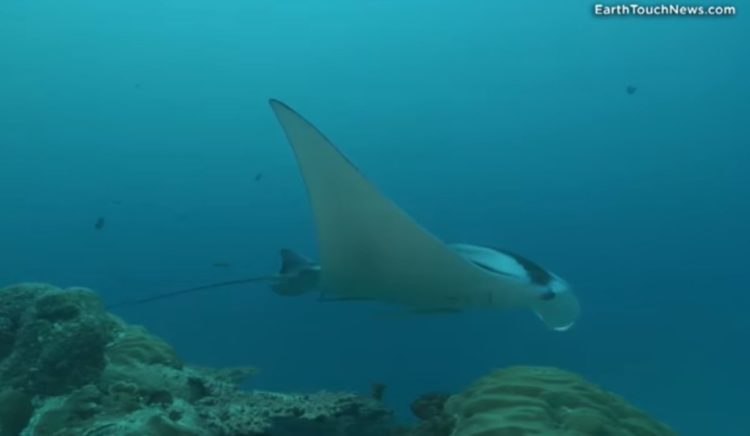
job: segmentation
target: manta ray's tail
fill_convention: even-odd
[[[563,285],[549,294],[549,297],[541,298],[532,304],[532,308],[537,315],[548,327],[558,331],[565,331],[572,327],[579,315],[580,311],[578,300],[567,285]]]
[[[143,298],[121,301],[107,306],[108,309],[118,308],[126,306],[138,305],[152,302],[160,300],[172,298],[201,291],[243,284],[268,282],[273,278],[266,276],[261,276],[257,277],[221,282],[184,289],[162,293]]]
[[[303,294],[316,288],[320,269],[319,265],[289,249],[282,249],[280,253],[281,259],[281,265],[279,273],[275,275],[267,275],[215,283],[162,293],[137,299],[121,301],[107,306],[109,309],[148,303],[160,300],[174,298],[182,295],[243,284],[256,284],[265,283],[270,285],[274,292],[278,294],[291,296]]]

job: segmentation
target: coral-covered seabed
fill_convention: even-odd
[[[171,346],[140,327],[133,326],[106,312],[96,293],[84,288],[61,289],[47,284],[27,283],[0,288],[0,436],[386,436],[519,436],[534,435],[657,436],[674,434],[671,430],[617,397],[573,374],[554,368],[515,367],[498,370],[475,382],[460,394],[428,393],[412,402],[412,411],[418,419],[416,425],[398,425],[385,405],[367,395],[345,392],[290,393],[240,390],[236,385],[254,374],[254,368],[209,369],[191,366],[181,361]]]

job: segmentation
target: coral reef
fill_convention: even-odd
[[[589,383],[575,374],[552,368],[516,367],[494,371],[457,395],[436,392],[425,394],[412,403],[412,412],[419,420],[414,426],[395,426],[391,412],[380,403],[386,385],[376,382],[369,397],[347,392],[321,392],[304,394],[241,390],[237,386],[256,372],[252,367],[220,369],[202,368],[185,364],[169,344],[149,333],[145,328],[131,325],[106,312],[95,292],[81,288],[62,289],[46,284],[29,283],[0,288],[0,436],[491,436],[559,435],[564,436],[666,436],[674,433],[616,396]]]
[[[391,413],[375,400],[349,393],[320,392],[306,395],[240,390],[237,385],[255,373],[254,368],[209,369],[184,364],[169,344],[150,334],[142,327],[128,325],[117,317],[107,313],[94,292],[80,288],[62,289],[44,284],[27,283],[0,289],[0,436],[282,436],[299,435],[384,436],[390,433]]]

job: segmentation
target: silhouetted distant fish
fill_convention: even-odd
[[[98,217],[96,221],[94,226],[96,230],[102,230],[105,225],[105,218],[103,217]]]
[[[633,85],[628,85],[626,88],[626,93],[630,95],[634,94],[637,90],[637,87]]]
[[[377,382],[375,382],[371,384],[371,398],[372,398],[378,401],[382,401],[384,396],[387,385],[383,383]]]
[[[257,182],[261,180],[263,176],[263,174],[261,173],[257,173],[254,179]]]
[[[228,262],[224,261],[213,262],[212,266],[218,268],[227,268],[231,266],[232,265]]]

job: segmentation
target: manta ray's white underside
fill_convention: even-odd
[[[336,148],[333,144],[310,123],[285,104],[271,99],[271,105],[293,149],[310,198],[316,228],[321,269],[320,286],[326,294],[342,298],[374,300],[403,305],[418,310],[440,310],[487,306],[496,307],[533,307],[539,303],[539,290],[519,285],[518,281],[483,270],[423,228],[393,202],[381,194]],[[552,327],[568,326],[573,320],[566,319],[552,323]]]

